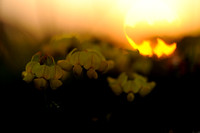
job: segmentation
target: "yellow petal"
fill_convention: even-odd
[[[123,86],[125,85],[128,79],[128,75],[127,77],[126,73],[121,73],[118,78],[119,79],[117,79],[120,85]]]
[[[133,80],[132,83],[131,88],[132,92],[137,93],[138,93],[142,86],[143,85],[139,84]]]
[[[61,67],[57,65],[54,65],[49,67],[50,73],[49,71],[50,79],[59,79],[63,76],[63,72],[64,72],[61,68]]]
[[[79,62],[81,66],[85,66],[87,64],[88,58],[89,55],[87,51],[81,51],[80,54],[79,58]]]
[[[96,70],[100,67],[102,60],[97,54],[93,54],[92,56],[91,54],[91,67],[95,69]]]
[[[88,52],[95,54],[98,56],[100,56],[98,57],[102,60],[105,60],[105,57],[101,54],[102,53],[97,50],[91,49],[87,49]]]
[[[109,84],[113,84],[117,82],[117,80],[113,78],[109,77],[108,76],[107,80]]]
[[[132,88],[131,90],[132,86],[132,81],[128,80],[124,85],[123,87],[123,91],[126,93],[132,92]]]
[[[97,79],[98,77],[98,73],[97,75],[96,71],[92,68],[88,70],[87,73],[88,76],[91,80],[92,78]]]
[[[42,77],[48,80],[51,78],[51,70],[49,66],[45,65],[35,65],[33,69],[33,71],[36,76],[36,77],[41,78]]]
[[[156,85],[155,82],[151,82],[149,83],[145,86],[143,86],[139,92],[140,96],[144,97],[145,96],[150,93],[155,86]]]
[[[29,83],[34,79],[34,75],[31,73],[23,72],[23,78],[24,76],[23,80],[28,83]]]
[[[33,69],[33,71],[36,76],[36,77],[41,78],[39,77],[43,77],[46,66],[44,65],[35,65]]]
[[[76,64],[80,64],[79,58],[80,56],[80,52],[76,52],[72,54],[69,62],[71,63],[69,64],[75,65]]]
[[[63,60],[59,60],[57,63],[57,65],[61,67],[63,70],[67,71],[71,71],[73,66],[73,65],[68,62],[69,61]]]
[[[74,73],[79,76],[82,74],[82,67],[79,65],[74,65],[73,70]]]
[[[101,58],[94,52],[88,52],[88,54],[84,67],[86,69],[94,68],[96,70],[100,67],[102,59],[101,61]]]
[[[72,54],[76,51],[77,51],[77,48],[75,48],[66,56],[66,60],[70,62]]]
[[[38,62],[34,61],[29,61],[31,62],[27,63],[26,68],[26,72],[31,72],[32,74],[32,71],[35,65],[40,65]]]
[[[43,78],[38,78],[34,79],[35,88],[40,89],[38,90],[45,89],[46,89],[48,85],[47,81]]]
[[[51,80],[50,81],[50,87],[54,90],[61,86],[62,84],[63,83],[59,80],[57,79],[53,79]]]
[[[43,72],[43,77],[48,80],[51,78],[50,70],[51,70],[49,66],[45,66],[44,73]]]
[[[116,95],[120,95],[123,91],[120,85],[118,84],[111,84],[110,87],[115,94]]]

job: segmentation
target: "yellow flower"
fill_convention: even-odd
[[[136,92],[140,94],[140,96],[144,96],[151,92],[152,90],[155,86],[155,82],[147,82],[147,78],[135,73],[130,76],[134,79],[128,79],[128,75],[126,73],[122,73],[117,77],[119,78],[115,79],[110,77],[107,78],[109,85],[114,93],[117,95],[119,95],[123,92],[127,94],[127,100],[131,102],[134,100]]]
[[[50,81],[50,86],[52,89],[56,89],[56,88],[61,86],[62,84],[62,82],[58,79],[61,79],[64,73],[60,66],[56,65],[52,56],[44,54],[43,56],[42,53],[39,52],[34,55],[33,56],[31,60],[26,66],[26,71],[22,72],[23,80],[29,83],[33,80],[34,80],[35,87],[38,89],[45,89],[48,85],[49,82],[46,81]]]
[[[64,70],[68,71],[72,69],[70,68],[73,68],[73,72],[77,75],[80,76],[82,73],[84,67],[87,71],[87,75],[90,79],[91,78],[97,79],[98,77],[97,71],[101,72],[105,72],[114,67],[114,62],[112,61],[106,61],[105,57],[99,52],[94,50],[88,49],[79,51],[75,48],[66,56],[66,60],[62,60],[58,61],[58,65]]]

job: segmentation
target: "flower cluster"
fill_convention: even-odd
[[[117,79],[116,79],[109,77],[107,79],[112,90],[116,95],[120,95],[123,92],[127,94],[127,100],[131,102],[132,101],[134,100],[135,96],[135,94],[139,93],[141,97],[142,96],[145,96],[152,91],[152,90],[155,86],[156,85],[155,82],[147,82],[147,78],[144,77],[135,73],[130,76],[130,77],[134,78],[131,80],[127,78],[129,78],[127,74],[125,73],[121,73],[118,77]]]
[[[97,71],[100,72],[106,72],[111,69],[114,65],[114,62],[110,60],[107,61],[103,55],[99,52],[94,50],[89,49],[83,50],[78,50],[75,48],[67,55],[65,60],[59,60],[57,63],[63,70],[68,71],[73,70],[73,72],[74,74],[79,76],[82,74],[83,68],[87,70],[87,75],[90,79],[91,78],[97,79],[98,77]]]
[[[55,64],[53,57],[49,55],[43,54],[40,52],[39,52],[34,55],[33,56],[30,62],[27,63],[26,68],[24,72],[22,72],[23,80],[29,83],[33,81],[37,89],[46,89],[48,86],[49,83],[52,89],[55,89],[61,86],[62,84],[62,82],[60,80],[63,75],[64,75],[63,71],[59,66]]]

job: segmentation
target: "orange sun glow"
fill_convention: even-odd
[[[165,31],[166,30],[167,31],[169,26],[175,25],[176,27],[179,23],[179,20],[177,15],[176,14],[164,1],[158,0],[137,0],[133,5],[126,15],[124,26],[125,35],[128,41],[134,49],[137,49],[140,53],[141,54],[147,56],[151,56],[155,55],[158,57],[166,56],[170,55],[175,51],[176,47],[176,43],[168,44],[163,40],[162,41],[162,36],[167,36]],[[156,43],[150,39],[146,39],[146,35],[151,34],[155,32],[156,39]],[[138,33],[140,32],[135,32],[130,38],[130,36],[126,30],[128,26],[130,28],[133,30],[140,31],[141,34]],[[142,43],[136,43],[132,37],[133,35],[136,39],[142,39]],[[161,33],[161,31],[157,32],[158,30],[156,29],[163,29]],[[168,32],[167,32],[168,35],[170,33]],[[140,29],[138,30],[138,26]]]

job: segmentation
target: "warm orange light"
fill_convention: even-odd
[[[133,7],[128,11],[125,19],[124,26],[125,35],[128,41],[134,49],[137,49],[140,53],[141,54],[147,56],[151,56],[155,55],[158,57],[167,56],[171,54],[175,51],[176,47],[176,43],[170,44],[165,43],[164,41],[159,38],[160,36],[164,36],[173,35],[171,34],[175,31],[172,32],[171,27],[174,27],[179,26],[180,23],[179,18],[174,10],[172,10],[168,4],[163,0],[135,0],[134,4],[133,2]],[[131,37],[129,35],[127,29],[135,30],[136,31],[131,34]],[[147,39],[148,38],[156,38],[153,36],[157,36],[157,42]],[[138,44],[133,40],[135,39],[138,40],[143,40],[142,43]],[[132,38],[134,35],[134,39],[133,38]]]
[[[173,53],[175,51],[176,47],[176,43],[174,43],[170,45],[167,44],[162,40],[158,38],[157,40],[157,44],[155,48],[154,47],[153,52],[159,57],[160,57],[164,55],[169,55]]]
[[[126,37],[128,41],[134,49],[135,49],[139,50],[140,54],[147,56],[148,54],[148,56],[152,56],[153,54],[152,49],[150,43],[150,41],[143,41],[142,44],[136,44],[125,32]]]
[[[137,44],[126,34],[125,34],[128,41],[134,49],[135,49],[139,50],[140,54],[144,55],[145,56],[149,56],[151,57],[154,53],[157,57],[168,56],[170,55],[175,51],[176,47],[176,43],[170,44],[170,45],[164,42],[162,39],[158,38],[157,39],[157,44],[152,44],[152,42],[147,40],[143,41],[141,44]]]

